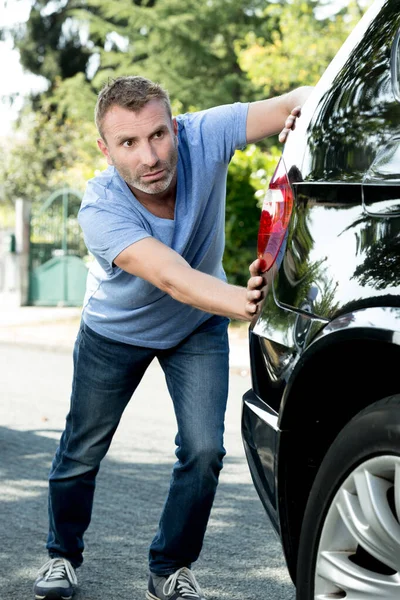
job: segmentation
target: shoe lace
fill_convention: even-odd
[[[183,567],[169,576],[163,587],[163,593],[167,596],[171,594],[177,588],[180,594],[185,598],[198,598],[202,596],[202,591],[190,569]]]
[[[43,575],[43,579],[47,581],[58,580],[66,578],[73,584],[77,585],[77,578],[74,570],[72,566],[69,561],[63,558],[52,558],[43,565],[38,572],[38,576]]]

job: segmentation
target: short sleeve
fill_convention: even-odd
[[[183,116],[183,124],[187,132],[189,145],[193,147],[201,147],[217,161],[223,163],[228,163],[231,159],[236,149],[245,147],[247,143],[246,140],[246,126],[248,110],[248,103],[241,103],[236,103],[218,106],[210,109],[193,113],[189,113]]]
[[[112,203],[110,209],[102,200],[82,205],[78,215],[78,220],[83,232],[85,243],[88,249],[98,261],[109,276],[113,274],[115,268],[113,262],[120,252],[132,244],[147,237],[151,237],[151,233],[146,229],[139,215],[120,206],[116,207]]]

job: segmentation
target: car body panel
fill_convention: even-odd
[[[307,322],[307,345],[301,352],[292,352],[286,347],[251,331],[250,340],[252,387],[243,397],[242,432],[244,446],[254,485],[276,533],[281,540],[289,570],[294,581],[296,550],[293,546],[292,526],[288,522],[288,503],[300,504],[299,498],[293,497],[292,489],[287,487],[287,471],[293,461],[293,452],[299,454],[308,443],[305,423],[320,420],[321,414],[328,412],[328,418],[334,421],[336,417],[328,411],[340,410],[340,402],[329,403],[327,392],[321,398],[317,389],[314,397],[311,391],[304,394],[304,380],[314,376],[323,381],[336,375],[336,362],[344,357],[343,347],[351,354],[351,346],[356,347],[359,354],[358,372],[362,374],[374,368],[373,349],[378,344],[380,349],[396,346],[397,354],[380,354],[381,362],[376,359],[376,369],[382,378],[385,367],[393,372],[400,363],[400,307],[373,307],[341,315],[327,324],[311,317],[302,317],[303,323]],[[349,374],[347,370],[341,379],[338,374],[336,384],[332,383],[332,389],[339,389],[348,383]],[[385,386],[377,381],[371,387],[371,398],[378,399],[376,386],[384,392]],[[362,406],[362,391],[360,386],[360,402],[354,402],[349,415],[355,414]],[[291,316],[293,333],[299,325],[294,312]],[[387,377],[387,393],[391,393],[393,382]],[[306,478],[305,472],[300,469],[295,477]],[[260,382],[260,363],[263,375]],[[355,378],[359,376],[354,368]],[[365,356],[359,349],[364,348]],[[345,394],[342,402],[347,401]],[[330,366],[330,357],[334,358]]]
[[[352,298],[391,294],[398,283],[396,279],[388,277],[384,285],[371,291],[365,283],[368,278],[368,269],[375,268],[370,256],[365,256],[365,248],[373,237],[375,250],[398,254],[400,247],[399,233],[400,220],[386,221],[385,216],[400,217],[400,105],[395,96],[392,78],[394,54],[392,49],[398,47],[398,32],[400,25],[400,15],[395,3],[380,2],[362,19],[345,45],[353,48],[351,57],[344,61],[345,54],[339,53],[327,71],[330,76],[322,77],[311,97],[311,107],[306,109],[295,131],[291,133],[283,154],[283,159],[295,193],[295,205],[282,266],[275,281],[275,294],[279,303],[299,309],[306,300],[312,286],[319,296],[314,302],[314,313],[321,317],[330,318]],[[372,23],[368,25],[380,5],[386,6]],[[390,22],[390,26],[385,38],[382,33]],[[354,264],[349,264],[348,257],[354,260]],[[319,239],[321,230],[325,239]]]
[[[397,0],[378,0],[369,9],[329,66],[306,103],[299,119],[284,148],[282,157],[294,194],[293,210],[279,261],[268,273],[269,291],[259,316],[254,319],[249,328],[251,388],[243,397],[242,436],[252,478],[264,507],[282,544],[290,575],[295,584],[297,548],[307,498],[324,454],[342,427],[363,407],[399,390],[400,336],[400,8]]]

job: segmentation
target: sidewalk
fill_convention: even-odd
[[[36,307],[30,306],[24,307],[4,306],[0,304],[0,344],[15,344],[25,346],[32,346],[56,352],[72,352],[73,346],[80,322],[81,308],[77,307]],[[231,368],[241,371],[243,375],[247,375],[249,367],[249,355],[247,329],[245,325],[240,327],[231,326],[229,330],[230,346],[230,362]]]
[[[5,343],[34,346],[55,351],[71,351],[79,325],[81,309],[76,307],[13,307],[0,305],[0,343]]]

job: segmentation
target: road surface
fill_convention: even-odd
[[[108,454],[102,464],[98,478],[92,522],[85,536],[85,563],[77,572],[79,584],[76,600],[143,600],[147,583],[147,551],[155,531],[168,486],[171,469],[175,459],[174,451],[175,421],[172,407],[160,367],[153,362],[125,412]],[[26,600],[33,597],[32,586],[37,570],[47,558],[45,543],[47,524],[47,476],[68,409],[72,364],[71,352],[52,352],[32,347],[0,344],[0,600]],[[232,368],[226,425],[225,445],[227,453],[201,556],[193,569],[209,600],[294,600],[295,594],[285,566],[281,548],[272,530],[252,483],[245,458],[240,433],[241,397],[250,385],[248,372]]]

